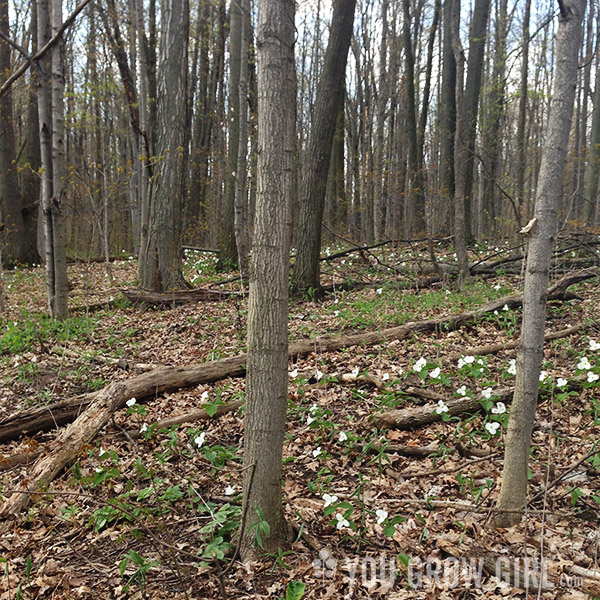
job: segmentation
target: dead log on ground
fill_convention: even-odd
[[[4,503],[1,513],[5,518],[17,513],[26,506],[33,494],[39,493],[43,494],[43,490],[69,462],[75,458],[84,444],[90,443],[109,420],[111,416],[126,400],[126,386],[121,383],[113,383],[100,391],[88,410],[83,413],[51,442],[44,458],[38,462],[29,476],[19,484],[20,492],[14,492]]]
[[[377,416],[376,421],[377,425],[397,429],[411,429],[443,420],[442,415],[436,412],[438,404],[428,404],[421,406],[388,411]],[[473,398],[466,396],[445,401],[448,410],[444,414],[455,416],[467,413],[478,412],[482,408],[481,403],[479,398]],[[513,392],[513,388],[503,388],[498,390],[494,393],[496,401],[509,402],[512,398]]]
[[[372,332],[335,336],[324,336],[310,340],[303,340],[289,345],[289,357],[299,357],[313,353],[331,352],[358,345],[373,345],[406,338],[416,332],[448,330],[455,329],[488,313],[502,308],[506,304],[512,309],[522,304],[522,294],[504,297],[487,303],[476,309],[458,314],[411,322],[395,327]],[[156,396],[163,392],[217,381],[230,377],[239,377],[245,375],[246,354],[240,354],[229,358],[200,364],[192,364],[185,367],[160,367],[125,381],[128,398],[134,397],[140,400]],[[15,439],[24,434],[29,435],[49,430],[74,420],[99,393],[95,392],[46,406],[21,412],[0,421],[0,443]],[[548,300],[561,299],[570,285],[597,276],[598,270],[594,268],[584,270],[565,276],[548,290]]]
[[[444,361],[455,362],[460,358],[467,355],[476,356],[483,356],[497,353],[501,351],[517,349],[521,338],[517,338],[516,340],[482,346],[466,348],[464,351],[450,354],[444,357]],[[547,341],[568,337],[585,329],[584,323],[578,325],[557,331],[548,333],[544,336],[544,340]]]
[[[170,306],[195,302],[206,301],[221,301],[226,300],[232,297],[242,298],[243,294],[239,292],[205,289],[178,290],[166,292],[154,292],[141,289],[128,289],[120,291],[122,295],[135,305],[141,303],[149,305]]]

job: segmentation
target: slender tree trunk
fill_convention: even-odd
[[[187,49],[189,25],[189,5],[187,0],[163,0],[161,5],[162,27],[160,46],[160,64],[158,87],[158,124],[157,147],[158,161],[155,168],[150,201],[149,234],[146,246],[140,249],[140,283],[142,287],[156,291],[164,291],[186,287],[181,270],[181,250],[183,157],[184,129],[186,121],[186,97]]]
[[[331,29],[322,72],[318,86],[307,156],[306,166],[301,184],[299,221],[298,226],[297,256],[293,276],[293,285],[296,292],[301,293],[309,289],[320,290],[319,260],[326,188],[338,112],[343,105],[345,84],[345,72],[354,18],[355,0],[334,0]]]
[[[488,96],[487,111],[483,135],[483,151],[485,156],[483,197],[481,203],[486,231],[491,233],[495,231],[498,217],[496,184],[500,171],[501,152],[502,144],[501,134],[504,115],[506,67],[506,43],[508,31],[507,14],[507,0],[500,0],[496,21],[494,60],[490,82],[488,86],[489,90]]]
[[[523,216],[524,210],[527,203],[525,198],[529,195],[525,193],[525,175],[527,166],[526,155],[527,144],[526,133],[526,123],[528,99],[529,47],[529,27],[531,8],[531,0],[525,0],[525,5],[523,17],[523,28],[521,45],[522,53],[521,74],[519,96],[519,104],[517,122],[517,151],[516,196],[520,215]]]
[[[243,11],[240,0],[233,0],[230,4],[229,16],[230,20],[229,65],[228,128],[227,170],[225,184],[225,202],[223,218],[220,234],[219,253],[219,269],[226,269],[236,265],[238,257],[235,234],[235,204],[237,176],[240,175],[237,171],[239,152],[241,116],[240,109],[240,79],[242,52]]]
[[[451,23],[451,37],[456,69],[456,125],[454,155],[455,175],[454,218],[454,243],[459,267],[458,288],[460,289],[465,279],[469,278],[469,268],[466,244],[466,219],[465,200],[466,178],[465,164],[467,160],[468,148],[466,141],[467,113],[464,98],[464,91],[463,87],[465,58],[463,48],[460,40],[459,29],[460,0],[452,0]]]
[[[452,10],[453,0],[444,0],[443,15],[443,40],[442,53],[443,57],[442,72],[442,78],[439,103],[440,157],[439,190],[442,197],[447,199],[449,204],[454,200],[454,154],[456,123],[456,63],[452,45]]]
[[[547,288],[552,248],[556,237],[558,207],[562,189],[562,182],[572,118],[585,0],[563,0],[559,2],[560,18],[556,50],[556,64],[547,133],[543,151],[535,203],[535,224],[531,230],[524,288],[522,334],[517,360],[517,375],[506,440],[501,489],[497,504],[498,510],[511,512],[499,512],[495,524],[503,528],[520,522],[526,501],[528,461],[539,386],[539,378],[543,356]]]
[[[465,236],[468,244],[472,239],[472,204],[474,173],[474,161],[479,101],[482,84],[487,25],[490,9],[491,0],[475,0],[469,36],[469,49],[467,73],[463,98],[465,114],[465,125],[463,133],[464,137],[461,141],[464,146],[464,162],[456,162],[464,172],[459,175],[464,181],[463,199],[465,207]]]
[[[252,247],[248,326],[248,357],[246,383],[246,407],[244,449],[244,501],[248,507],[248,517],[240,541],[243,559],[255,554],[255,528],[259,520],[268,522],[269,532],[262,530],[261,540],[264,551],[273,552],[287,544],[287,535],[282,506],[282,458],[287,402],[288,376],[287,335],[289,258],[291,227],[291,200],[293,193],[295,154],[295,119],[294,0],[258,0],[258,90],[259,138],[258,187],[255,230]]]
[[[240,47],[240,63],[238,93],[238,117],[239,121],[237,149],[238,153],[234,177],[235,187],[234,210],[234,225],[238,262],[243,282],[247,280],[250,243],[250,231],[247,182],[248,121],[248,85],[250,29],[251,25],[249,0],[239,0],[241,15]]]
[[[586,223],[593,225],[596,223],[598,211],[598,196],[600,173],[600,65],[596,70],[594,97],[593,101],[592,122],[589,147],[589,151],[588,166],[585,179],[585,202],[584,215]]]

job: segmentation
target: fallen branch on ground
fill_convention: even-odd
[[[166,292],[154,292],[141,289],[127,289],[121,290],[121,294],[127,299],[134,304],[163,305],[169,306],[194,302],[205,301],[222,301],[232,297],[242,298],[243,294],[239,292],[225,291],[206,289],[177,290]]]

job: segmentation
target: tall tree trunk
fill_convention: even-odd
[[[440,92],[439,109],[440,158],[439,189],[440,194],[447,199],[450,205],[454,197],[454,152],[456,125],[456,63],[452,45],[452,10],[453,0],[444,0],[443,13],[442,79]]]
[[[592,123],[590,138],[588,164],[585,180],[585,202],[584,215],[586,223],[593,225],[596,223],[598,212],[598,196],[600,172],[600,64],[596,71],[594,95],[593,100]]]
[[[356,0],[334,0],[331,29],[321,77],[319,81],[307,154],[306,166],[301,183],[299,221],[298,225],[297,256],[293,276],[293,285],[296,292],[302,293],[309,289],[320,290],[319,260],[326,188],[338,112],[343,105],[345,84],[345,72],[352,31]]]
[[[10,89],[0,98],[0,227],[2,232],[0,236],[0,245],[4,246],[2,256],[5,264],[28,263],[30,259],[26,239],[24,235],[24,225],[22,211],[22,198],[18,179],[16,159],[17,153],[13,116],[12,93]],[[10,46],[5,40],[0,40],[0,84],[4,83],[11,72],[11,51]],[[9,14],[8,0],[0,0],[0,32],[10,39]]]
[[[497,526],[508,527],[520,521],[526,501],[528,461],[539,386],[539,378],[543,356],[547,288],[551,255],[557,228],[557,215],[573,111],[585,0],[559,0],[560,19],[556,45],[556,65],[546,140],[544,145],[535,204],[535,224],[531,230],[524,287],[522,332],[517,361],[517,371],[514,396],[511,408],[506,440],[501,489],[497,504],[499,511],[496,521]]]
[[[521,45],[522,51],[521,75],[519,93],[519,104],[517,122],[517,151],[516,196],[520,215],[522,218],[527,202],[528,195],[525,191],[525,178],[527,165],[526,156],[527,143],[526,132],[526,123],[528,100],[529,46],[529,26],[531,10],[531,0],[525,0],[525,6],[523,16],[523,28]]]
[[[469,35],[469,50],[466,80],[463,99],[464,103],[465,119],[464,137],[460,142],[464,147],[464,156],[465,162],[456,162],[462,172],[455,177],[464,179],[463,201],[465,206],[465,236],[468,244],[472,239],[472,212],[471,208],[473,191],[475,146],[477,129],[479,100],[482,83],[487,26],[491,0],[475,0]]]
[[[456,69],[456,125],[454,155],[455,176],[454,217],[454,243],[458,261],[459,273],[457,284],[460,290],[465,279],[469,278],[469,268],[466,241],[466,217],[465,202],[466,174],[465,165],[467,160],[468,148],[466,141],[466,133],[468,116],[465,105],[463,84],[465,59],[459,31],[460,0],[452,0],[451,21],[451,37]]]
[[[247,180],[248,120],[248,96],[249,46],[251,21],[249,0],[239,0],[241,16],[240,48],[240,66],[238,88],[238,142],[237,147],[238,153],[235,170],[234,224],[238,263],[243,282],[248,279],[248,265],[250,245],[250,231]]]
[[[224,214],[220,232],[219,253],[219,269],[226,269],[237,264],[237,249],[235,235],[235,204],[237,171],[240,137],[241,114],[240,109],[240,78],[242,46],[243,14],[240,0],[233,0],[230,5],[229,17],[230,21],[229,65],[228,128],[227,166]]]
[[[502,142],[501,136],[505,99],[506,57],[506,43],[508,31],[507,14],[507,0],[500,0],[496,17],[496,24],[494,58],[491,77],[488,87],[489,91],[488,95],[487,112],[483,134],[483,150],[485,158],[484,172],[484,186],[481,204],[486,231],[491,233],[495,231],[499,214],[496,204],[496,183],[501,171],[500,166]]]
[[[181,271],[182,177],[184,130],[186,119],[186,99],[187,51],[189,24],[189,0],[163,0],[161,7],[162,26],[160,42],[160,64],[158,84],[158,107],[157,162],[155,166],[150,203],[149,234],[146,246],[140,249],[140,283],[142,287],[156,291],[163,291],[181,288],[186,285]]]
[[[248,357],[246,383],[246,406],[244,448],[244,501],[248,508],[246,524],[240,540],[243,559],[255,553],[255,528],[260,520],[269,523],[269,532],[259,529],[263,549],[269,553],[286,545],[287,538],[282,503],[282,458],[287,402],[288,378],[287,334],[291,216],[291,199],[293,194],[295,155],[295,119],[294,0],[258,0],[258,113],[259,117],[258,186],[255,229],[252,247],[248,324]]]

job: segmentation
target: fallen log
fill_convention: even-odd
[[[243,294],[239,292],[205,289],[178,290],[166,292],[153,292],[137,288],[121,290],[121,294],[127,299],[134,304],[139,304],[172,306],[182,304],[204,301],[222,301],[232,297],[242,298]]]
[[[512,350],[518,348],[520,341],[520,337],[515,340],[509,341],[499,343],[467,348],[461,352],[452,353],[444,357],[445,361],[453,362],[464,356],[470,355],[473,356],[483,356],[497,353],[501,351]],[[568,337],[585,329],[584,323],[580,324],[554,332],[547,333],[544,337],[545,342],[563,338]]]
[[[6,518],[17,513],[26,506],[34,494],[43,494],[43,490],[69,462],[76,457],[83,445],[91,442],[110,419],[111,415],[121,406],[122,401],[126,401],[126,386],[121,383],[113,383],[100,391],[88,409],[56,437],[54,441],[50,443],[45,455],[35,466],[31,474],[18,485],[20,492],[15,492],[5,501],[0,513]]]
[[[501,309],[505,304],[514,309],[522,304],[522,294],[504,297],[487,303],[476,309],[457,314],[430,319],[410,322],[395,327],[372,332],[338,336],[334,337],[329,335],[290,344],[288,352],[290,358],[304,356],[313,352],[318,353],[329,352],[358,345],[374,345],[393,340],[400,340],[420,331],[434,331],[455,329],[490,312]],[[217,381],[230,377],[239,377],[245,375],[246,354],[240,354],[226,359],[181,367],[163,366],[124,381],[127,391],[127,399],[133,397],[141,400],[157,396],[163,392]],[[40,431],[46,431],[73,421],[89,404],[99,392],[94,392],[45,406],[21,412],[0,421],[0,443],[16,439],[22,435],[32,435]],[[548,300],[561,299],[570,285],[597,276],[598,270],[594,268],[576,272],[562,278],[548,290]]]
[[[377,426],[399,429],[411,429],[436,422],[442,421],[442,413],[436,413],[437,404],[427,404],[427,405],[388,411],[377,416],[376,421]],[[468,396],[458,398],[451,399],[444,402],[448,409],[444,414],[455,416],[466,413],[478,412],[482,407],[479,398],[472,398]],[[500,401],[506,403],[512,399],[513,392],[513,388],[503,388],[495,391],[496,401]]]

